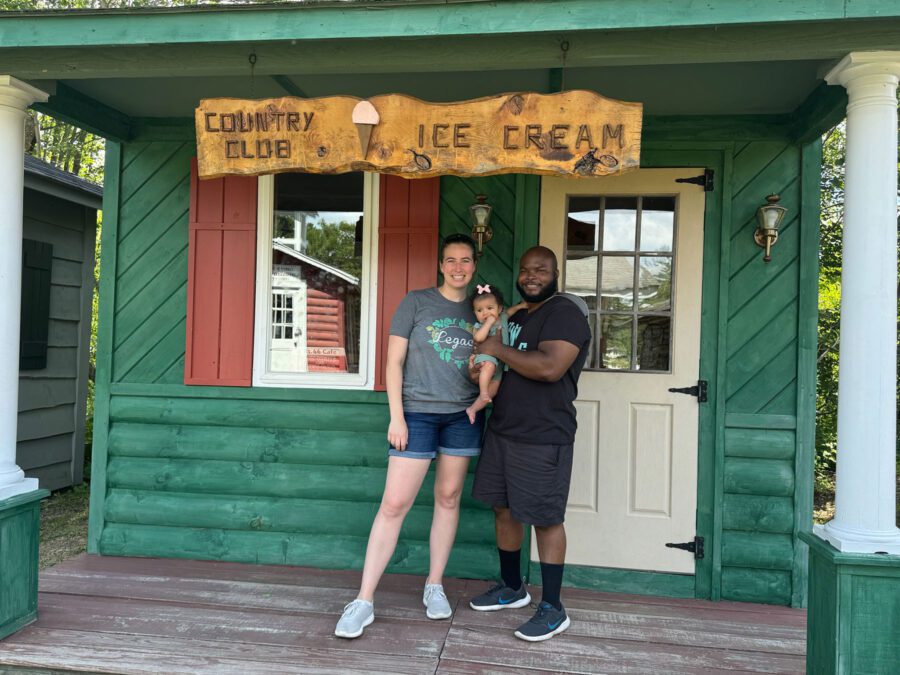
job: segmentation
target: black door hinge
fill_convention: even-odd
[[[694,540],[690,542],[680,543],[666,543],[665,546],[669,548],[674,548],[684,550],[693,553],[695,559],[704,559],[704,537],[695,536]]]
[[[708,398],[707,396],[708,382],[704,380],[699,380],[697,385],[688,387],[674,388],[669,388],[668,391],[674,393],[680,393],[695,396],[698,398],[698,402],[707,402]]]
[[[705,192],[709,192],[714,190],[714,171],[711,169],[705,169],[703,175],[689,178],[681,178],[675,179],[675,182],[682,183],[696,184],[703,187]]]

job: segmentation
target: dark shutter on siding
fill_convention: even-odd
[[[375,389],[383,391],[386,387],[384,375],[389,330],[392,317],[401,300],[409,291],[434,286],[437,279],[437,264],[439,229],[440,178],[408,180],[400,177],[382,174],[380,178],[380,195],[377,329]]]
[[[52,255],[52,245],[48,243],[24,239],[23,245],[22,296],[21,314],[19,370],[37,370],[46,368],[49,326]]]
[[[257,204],[257,177],[231,176],[209,180],[199,180],[196,157],[191,165],[187,318],[185,370],[185,385],[251,386],[252,376],[253,324],[254,316]]]

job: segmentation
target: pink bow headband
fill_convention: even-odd
[[[489,284],[481,285],[479,284],[475,287],[477,287],[477,293],[478,295],[488,293],[493,293]]]

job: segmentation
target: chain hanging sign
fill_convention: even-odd
[[[431,103],[400,94],[380,95],[365,100],[342,96],[307,99],[291,97],[261,100],[219,98],[202,100],[195,113],[200,178],[213,178],[228,175],[255,175],[294,171],[331,174],[353,171],[373,171],[411,178],[444,175],[470,176],[509,173],[523,173],[585,177],[616,174],[639,167],[643,104],[611,100],[589,91],[575,90],[553,94],[515,93],[453,103]]]

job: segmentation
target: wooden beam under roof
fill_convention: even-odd
[[[332,40],[213,44],[203,43],[155,45],[70,46],[51,49],[20,44],[6,39],[10,26],[0,12],[0,60],[2,71],[23,79],[87,79],[91,78],[223,76],[247,73],[249,51],[256,52],[255,74],[292,76],[319,74],[517,70],[558,68],[560,64],[559,34],[541,33],[526,35],[431,36],[396,40]],[[868,21],[680,28],[627,31],[565,31],[570,47],[566,56],[566,68],[815,60],[838,60],[851,51],[900,50],[900,17]]]
[[[51,116],[105,138],[118,141],[131,139],[133,123],[127,115],[88,96],[62,83],[56,83],[55,90],[46,103],[35,103],[31,107],[40,112]]]

